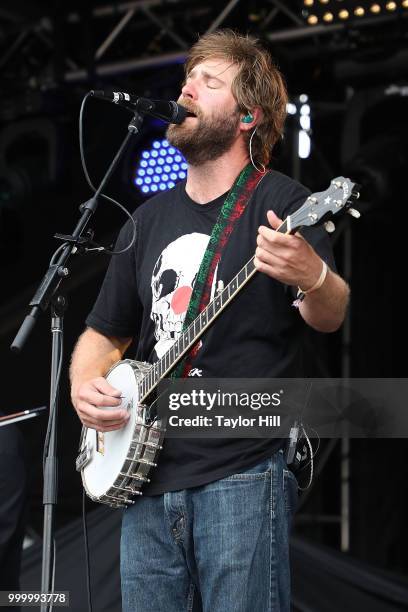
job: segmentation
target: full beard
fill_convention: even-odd
[[[229,150],[236,138],[237,127],[239,120],[239,114],[234,112],[234,115],[225,117],[218,116],[209,118],[197,117],[197,125],[189,127],[184,123],[177,125],[172,124],[168,126],[166,137],[169,143],[181,151],[189,165],[196,166],[217,159]]]

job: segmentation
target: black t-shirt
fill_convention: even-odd
[[[214,224],[224,201],[225,195],[205,204],[197,204],[186,194],[184,181],[173,189],[158,195],[141,205],[134,214],[137,225],[137,237],[134,247],[125,253],[112,258],[98,298],[86,321],[87,325],[106,335],[135,338],[137,345],[137,360],[154,362],[164,354],[181,332],[191,290]],[[292,303],[294,294],[292,288],[258,272],[227,307],[201,338],[202,344],[192,364],[191,374],[205,377],[248,378],[302,377],[302,335],[306,325]],[[201,485],[238,472],[257,464],[281,448],[283,443],[281,439],[249,439],[167,438],[159,457],[159,466],[151,471],[151,483],[144,487],[144,494],[156,494]],[[214,276],[213,290],[221,279],[225,286],[255,253],[258,226],[268,225],[266,213],[270,208],[282,219],[301,206],[310,193],[306,188],[283,174],[273,171],[263,178],[235,226]],[[334,263],[330,242],[323,228],[304,228],[301,233],[333,270]],[[132,227],[129,221],[122,229],[116,245],[121,248],[130,242]]]

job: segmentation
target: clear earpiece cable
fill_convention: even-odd
[[[252,153],[252,140],[254,136],[258,126],[256,126],[250,138],[249,145],[249,149],[250,159],[253,166],[257,171],[265,175],[266,171],[266,170],[265,166],[261,163],[261,168],[260,168],[255,164]]]

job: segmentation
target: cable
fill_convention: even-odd
[[[259,172],[262,174],[266,174],[266,169],[264,164],[260,163],[261,168],[258,167],[255,163],[253,158],[252,149],[252,140],[258,127],[256,124],[254,131],[251,135],[249,142],[249,151],[251,163],[254,168]]]
[[[86,517],[86,499],[85,492],[83,489],[82,508],[82,517],[83,523],[84,541],[85,551],[86,573],[87,590],[88,604],[88,608],[89,612],[92,612],[91,582],[90,577],[89,549],[88,544],[88,537]]]
[[[310,430],[311,430],[315,433],[318,440],[317,448],[316,449],[311,455],[311,459],[303,466],[299,468],[299,472],[307,468],[310,464],[312,460],[316,457],[320,447],[321,443],[320,438],[317,431],[315,429],[310,426],[308,426]],[[301,423],[302,430],[305,432],[303,423]]]
[[[60,379],[62,370],[63,356],[63,335],[61,334],[59,335],[60,341],[60,352],[55,384],[54,394],[50,402],[50,417],[48,422],[45,440],[44,444],[43,457],[43,474],[45,470],[45,463],[49,447],[51,428],[54,420],[55,414],[55,407],[56,399],[59,389]]]
[[[313,458],[314,458],[313,449],[309,438],[304,428],[303,424],[301,424],[302,431],[304,436],[305,437],[308,444],[311,459],[310,460],[310,475],[308,484],[304,487],[300,487],[298,484],[298,488],[300,491],[304,491],[308,489],[311,485],[313,478],[314,471],[314,467]]]
[[[320,447],[321,441],[320,443],[320,438],[316,430],[313,428],[309,426],[309,429],[316,433],[316,437],[318,438],[318,442],[316,450],[311,453],[309,461],[300,467],[299,466],[298,472],[300,472],[306,469],[310,464],[312,460],[316,457]],[[301,423],[301,428],[305,435],[306,438],[307,436],[304,427],[303,423]],[[311,446],[312,450],[313,451],[313,446],[312,448]]]
[[[83,99],[81,105],[79,116],[79,140],[81,163],[86,180],[91,189],[95,192],[97,191],[90,178],[87,168],[85,158],[84,149],[83,120],[84,110],[86,101],[91,95],[89,91]],[[124,253],[134,245],[136,238],[136,223],[131,213],[121,204],[109,196],[102,193],[99,195],[120,208],[128,217],[131,221],[133,226],[132,230],[133,230],[131,241],[125,248],[115,251],[102,246],[95,249],[87,249],[90,250],[100,250],[111,255],[116,255]]]
[[[51,593],[54,594],[55,584],[55,579],[56,559],[56,541],[54,536],[53,541],[53,563],[52,576]],[[52,612],[53,606],[53,598],[51,598],[51,604],[48,612]]]
[[[53,254],[51,258],[49,263],[49,267],[50,267],[55,264],[54,263],[60,251],[62,251],[68,244],[69,243],[65,242],[59,246]]]
[[[59,334],[60,346],[60,351],[55,383],[54,393],[50,403],[50,417],[48,421],[43,452],[43,476],[45,473],[45,468],[46,460],[49,448],[50,438],[51,431],[55,416],[55,409],[56,399],[59,391],[59,387],[62,369],[63,357],[63,334]],[[52,562],[53,566],[52,570],[51,587],[51,593],[54,593],[55,584],[56,562],[56,541],[54,536],[53,538],[53,558]],[[68,243],[64,243],[57,248],[50,259],[49,266],[53,265],[56,258],[60,251],[64,249]],[[53,606],[53,599],[51,602],[49,612],[52,612]]]

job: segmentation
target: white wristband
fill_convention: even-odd
[[[304,290],[298,287],[297,297],[295,301],[293,302],[293,306],[298,307],[303,300],[306,295],[320,288],[323,284],[326,278],[328,270],[328,267],[325,261],[322,260],[322,270],[320,275],[318,279],[314,285],[310,289]]]

